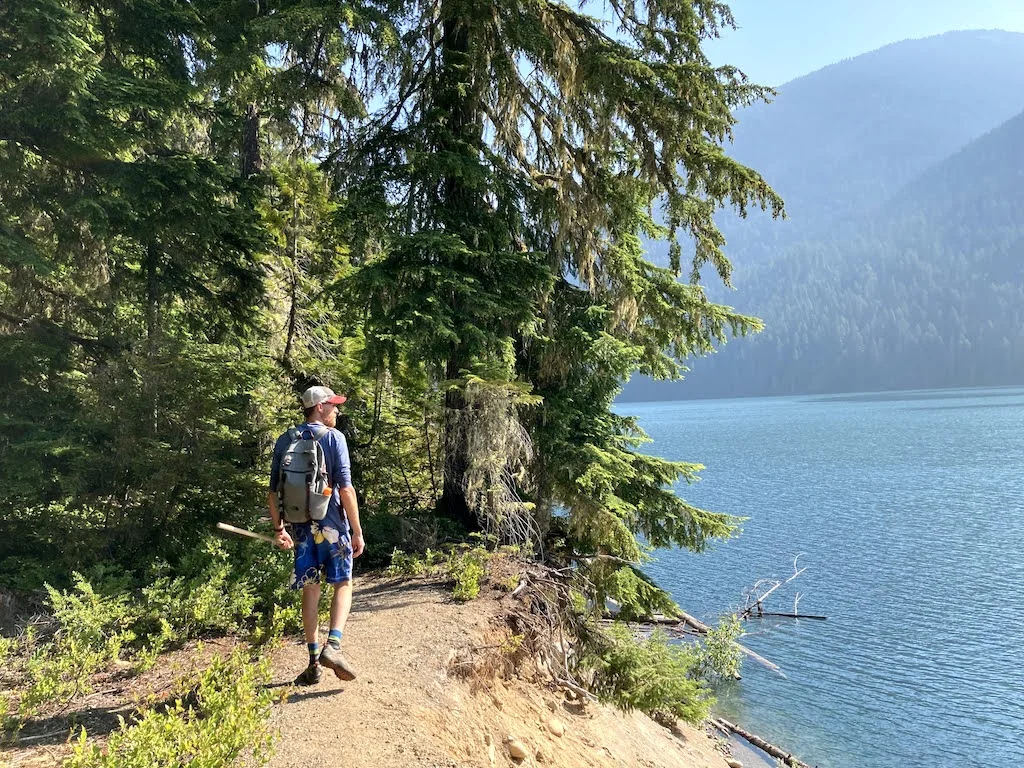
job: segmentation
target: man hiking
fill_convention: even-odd
[[[355,491],[351,482],[351,467],[345,436],[336,429],[338,407],[347,399],[326,387],[312,386],[301,395],[306,422],[280,436],[275,444],[268,501],[277,547],[294,550],[294,572],[291,587],[302,590],[302,621],[309,654],[309,664],[294,682],[300,685],[314,685],[321,679],[321,665],[330,669],[342,680],[353,680],[357,676],[341,654],[341,642],[352,599],[352,560],[363,552],[364,546]],[[318,605],[321,593],[321,580],[334,587],[330,613],[330,629],[326,645],[320,650],[318,631]]]

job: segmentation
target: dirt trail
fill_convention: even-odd
[[[448,674],[453,653],[493,641],[491,621],[501,610],[495,599],[480,599],[461,606],[450,599],[440,585],[427,581],[400,582],[368,579],[357,583],[353,610],[345,634],[343,650],[360,675],[356,681],[343,684],[325,670],[324,681],[314,688],[297,689],[273,708],[272,725],[281,732],[271,768],[310,768],[335,765],[353,768],[540,766],[547,768],[670,768],[724,768],[726,761],[713,740],[699,730],[685,727],[676,735],[639,714],[624,715],[602,705],[579,706],[539,684],[525,681],[497,682],[488,690],[473,691],[469,682]],[[273,659],[274,683],[284,692],[306,662],[305,645],[294,641],[279,650]],[[512,735],[526,748],[526,759],[512,761],[505,740]]]

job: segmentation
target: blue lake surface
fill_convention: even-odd
[[[720,691],[720,713],[821,768],[1021,765],[1024,754],[1024,388],[945,390],[840,396],[617,404],[618,413],[635,415],[654,442],[644,448],[655,455],[706,464],[701,482],[677,491],[697,506],[747,517],[741,536],[713,546],[707,554],[663,550],[645,569],[689,611],[708,619],[743,604],[743,591],[759,578],[792,574],[794,555],[809,570],[770,599],[767,610],[790,611],[798,591],[800,613],[828,615],[828,621],[778,619],[747,622],[745,644],[782,667],[785,679],[748,660],[741,679]]]

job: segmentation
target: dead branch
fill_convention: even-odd
[[[798,553],[794,558],[793,565],[794,573],[785,580],[771,579],[762,579],[756,582],[746,593],[746,604],[740,615],[743,620],[753,618],[755,610],[757,618],[766,615],[763,609],[764,601],[772,594],[784,585],[788,584],[805,572],[808,567],[798,568],[798,558],[804,553]],[[796,608],[799,598],[799,594],[794,604],[794,614],[796,614]],[[749,604],[752,596],[755,597],[753,604]]]
[[[780,667],[740,643],[736,643],[736,646],[747,656],[787,680],[787,677]]]
[[[598,701],[598,697],[584,688],[567,680],[555,677],[554,680],[556,684],[569,690],[580,696],[592,701]]]
[[[39,740],[59,735],[66,733],[70,733],[71,727],[67,727],[44,733],[26,737],[18,737],[18,743],[25,743]]]

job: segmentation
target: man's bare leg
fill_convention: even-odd
[[[329,639],[320,656],[321,664],[333,670],[339,679],[347,681],[354,680],[356,676],[354,671],[341,654],[340,647],[341,636],[351,609],[352,597],[352,582],[349,580],[335,584],[335,590],[332,598]]]
[[[334,585],[334,593],[332,599],[330,617],[330,630],[336,630],[343,631],[351,609],[352,599],[352,580],[341,582]]]
[[[308,583],[303,586],[301,595],[303,628],[309,654],[309,663],[305,671],[296,678],[295,683],[299,685],[313,685],[319,682],[321,674],[318,663],[319,651],[318,635],[319,623],[318,609],[321,590],[319,583]]]
[[[320,583],[308,583],[302,587],[302,618],[305,637],[307,644],[318,643],[318,630],[319,622],[318,609],[321,592]]]

